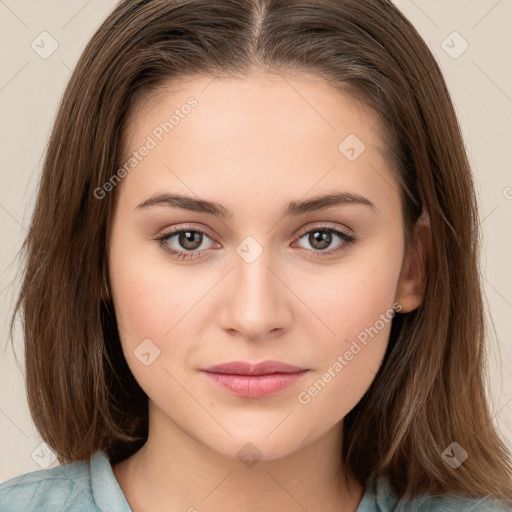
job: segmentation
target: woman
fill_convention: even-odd
[[[430,51],[406,18],[389,1],[130,1],[121,2],[93,37],[77,65],[60,106],[47,153],[37,204],[25,248],[29,259],[16,311],[23,311],[29,403],[36,427],[64,465],[18,477],[1,485],[0,497],[6,510],[220,510],[429,510],[509,510],[512,497],[510,454],[494,429],[483,389],[483,314],[477,255],[478,214],[470,171],[455,113],[443,77]]]

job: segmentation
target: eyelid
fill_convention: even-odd
[[[348,236],[354,236],[353,232],[350,228],[346,227],[340,227],[334,224],[327,222],[320,222],[319,226],[318,221],[307,225],[300,229],[295,238],[299,238],[315,229],[325,229],[332,230],[344,233]]]
[[[169,229],[165,229],[158,233],[155,237],[156,240],[160,239],[165,238],[184,231],[189,231],[198,232],[207,235],[213,242],[219,243],[211,233],[205,228],[201,227],[197,227],[192,224],[188,223],[182,223],[184,224],[179,224]]]

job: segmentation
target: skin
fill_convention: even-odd
[[[340,455],[343,418],[357,404],[371,384],[382,361],[389,338],[390,321],[306,404],[298,402],[298,394],[308,390],[349,348],[358,335],[398,303],[401,313],[418,308],[422,298],[422,267],[418,245],[405,252],[399,186],[381,151],[375,117],[367,109],[318,79],[307,75],[259,75],[248,78],[215,79],[195,76],[173,82],[134,112],[126,134],[126,154],[139,148],[158,125],[193,95],[199,104],[118,184],[109,249],[110,282],[124,353],[134,376],[149,397],[149,435],[146,444],[135,454],[112,468],[133,512],[146,511],[313,511],[356,511],[365,487],[345,475]],[[269,397],[254,399],[235,396],[211,384],[198,369],[236,359],[257,362],[271,358],[310,370],[298,383]],[[209,214],[160,205],[137,209],[137,205],[158,193],[178,193],[220,203],[234,213],[232,218],[222,219]],[[183,261],[168,254],[155,238],[184,223],[189,230],[204,230],[201,256]],[[350,203],[294,217],[282,217],[288,202],[340,191],[362,195],[376,207]],[[334,234],[327,249],[318,248],[307,234],[325,224],[353,234],[358,240],[349,245]],[[367,148],[351,162],[337,148],[348,134],[356,134]],[[253,237],[264,251],[250,264],[236,252],[247,236]],[[150,365],[144,365],[133,352],[147,338],[161,351]],[[250,442],[260,453],[251,467],[236,454]],[[176,235],[166,243],[174,249],[187,252]],[[342,249],[321,258],[318,253],[337,247]]]

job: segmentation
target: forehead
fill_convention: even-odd
[[[377,135],[378,123],[375,113],[369,108],[340,87],[336,88],[315,75],[307,74],[273,74],[267,73],[238,78],[195,75],[165,81],[141,97],[133,111],[125,131],[126,147],[130,147],[134,139],[151,131],[154,122],[166,122],[174,112],[183,109],[190,97],[194,97],[199,105],[193,109],[194,117],[186,123],[199,137],[201,128],[207,130],[214,126],[218,132],[220,127],[224,133],[234,132],[241,136],[236,130],[248,121],[257,129],[288,123],[292,118],[301,121],[292,126],[287,124],[288,131],[282,134],[282,139],[288,134],[293,137],[293,130],[324,132],[328,130],[340,133],[350,128],[366,139],[368,143],[376,145],[380,142]],[[178,124],[174,125],[173,134],[180,131]],[[264,137],[264,129],[259,136]],[[365,134],[366,130],[374,133]]]
[[[216,191],[224,196],[231,189],[238,194],[261,191],[293,190],[303,194],[313,187],[345,184],[349,187],[365,183],[366,189],[382,188],[383,180],[392,183],[385,155],[387,149],[378,136],[380,126],[376,115],[366,106],[315,76],[305,75],[261,75],[244,78],[215,78],[203,76],[192,76],[164,83],[135,109],[127,124],[121,165],[129,161],[131,155],[145,145],[152,148],[136,164],[121,185],[133,199],[152,193],[160,186],[178,187],[184,192],[209,195]]]

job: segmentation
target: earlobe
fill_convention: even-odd
[[[430,243],[430,225],[428,213],[425,209],[424,212],[418,220],[413,231],[411,243],[407,254],[405,254],[401,273],[397,286],[396,295],[396,300],[401,306],[400,312],[404,313],[412,311],[419,307],[422,303],[425,289],[426,281],[428,258]]]

